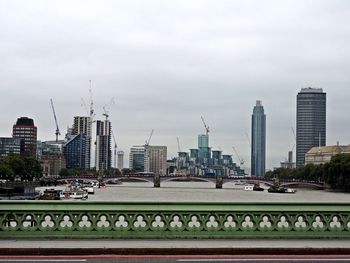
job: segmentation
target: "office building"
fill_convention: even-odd
[[[20,117],[22,118],[18,118],[16,123],[13,127],[13,132],[12,137],[15,138],[21,139],[20,154],[23,156],[31,156],[35,158],[36,156],[37,133],[37,128],[34,124],[34,120],[26,117]]]
[[[281,163],[281,168],[291,169],[295,168],[295,162],[293,162],[293,151],[289,151],[288,154],[288,159],[286,161],[282,162]]]
[[[305,164],[305,154],[313,147],[326,145],[326,93],[322,89],[314,88],[302,88],[297,97],[297,106],[296,129],[296,166],[299,167]]]
[[[117,154],[117,168],[121,171],[123,168],[124,170],[124,151],[118,151]]]
[[[91,117],[81,116],[75,116],[73,125],[71,129],[68,129],[67,136],[67,138],[72,135],[77,135],[81,134],[85,137],[83,141],[84,141],[85,144],[83,148],[84,148],[86,152],[81,154],[83,154],[85,158],[84,163],[82,168],[90,169],[91,157],[91,151],[92,131],[92,124]]]
[[[161,175],[165,175],[167,170],[167,147],[165,146],[154,146],[146,145],[145,148],[144,167],[144,171],[152,173]]]
[[[64,144],[63,148],[63,152],[65,157],[66,163],[66,167],[69,168],[80,168],[87,169],[91,167],[86,167],[87,161],[88,155],[87,157],[88,152],[86,148],[88,144],[86,140],[89,140],[88,136],[87,136],[83,134],[80,134],[76,135],[70,135],[69,137]]]
[[[7,156],[11,153],[20,155],[20,153],[21,139],[18,138],[2,137],[0,139],[0,157]]]
[[[202,134],[198,135],[198,152],[199,162],[205,164],[207,164],[209,159],[211,158],[211,149],[209,146],[209,135],[207,134]]]
[[[144,172],[145,151],[145,150],[144,146],[135,146],[130,149],[129,160],[129,168],[137,172]]]
[[[101,171],[101,173],[106,170],[110,170],[111,168],[112,157],[111,144],[111,124],[109,120],[106,120],[102,121],[98,120],[96,123],[96,153],[95,157],[96,167],[96,171]]]
[[[251,149],[251,176],[265,176],[266,148],[266,116],[261,101],[256,101],[256,106],[254,106],[252,117],[251,138],[252,138]]]

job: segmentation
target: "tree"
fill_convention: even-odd
[[[9,166],[4,164],[0,164],[0,178],[4,180],[8,180],[13,181],[15,176],[14,172],[13,171]]]

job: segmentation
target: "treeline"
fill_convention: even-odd
[[[19,178],[23,181],[24,180],[33,181],[34,178],[38,179],[42,177],[42,168],[39,162],[35,158],[31,157],[26,157],[14,154],[9,154],[8,156],[0,157],[0,179],[5,180],[13,181],[17,178]]]
[[[289,179],[293,179],[313,181],[322,181],[329,185],[333,189],[345,191],[350,193],[350,154],[339,154],[334,156],[333,156],[330,162],[324,164],[318,165],[309,164],[302,167],[297,168],[293,169],[279,168],[273,171],[270,171],[265,174],[265,178]]]

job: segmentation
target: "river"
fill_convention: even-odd
[[[167,182],[162,184],[160,188],[154,188],[153,183],[141,182],[125,182],[120,185],[109,185],[105,188],[95,188],[95,195],[89,195],[88,201],[148,201],[153,202],[164,201],[177,202],[175,201],[186,202],[274,202],[350,202],[350,193],[341,193],[322,190],[316,190],[301,188],[297,188],[296,194],[286,194],[270,193],[266,190],[262,192],[250,191],[245,191],[242,185],[235,185],[232,183],[227,183],[223,185],[223,189],[216,189],[214,183],[200,182]]]

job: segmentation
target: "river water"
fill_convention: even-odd
[[[288,194],[268,193],[266,189],[264,192],[250,191],[245,191],[243,185],[235,185],[232,183],[227,183],[223,185],[223,189],[216,189],[214,183],[200,182],[167,182],[162,184],[160,188],[154,188],[153,183],[141,182],[124,182],[120,185],[109,185],[105,188],[95,188],[95,195],[89,195],[88,201],[147,201],[156,202],[160,201],[201,202],[286,202],[350,202],[350,193],[345,193],[331,192],[329,191],[298,188],[296,194]]]

